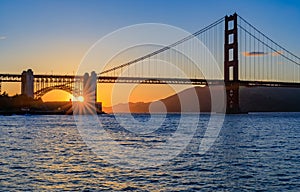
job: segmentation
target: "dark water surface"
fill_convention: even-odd
[[[201,130],[202,122],[199,126],[198,130],[188,147],[175,158],[160,166],[134,170],[119,167],[108,162],[96,155],[90,150],[82,139],[77,129],[73,116],[0,116],[0,191],[59,191],[63,190],[78,191],[192,191],[300,191],[300,113],[268,113],[264,114],[252,114],[227,116],[219,136],[215,143],[205,155],[199,155],[198,148],[203,134]],[[98,120],[107,122],[108,129],[118,131],[113,116],[101,115]],[[181,115],[168,115],[168,119],[176,121]],[[163,125],[171,132],[176,123]],[[204,124],[208,121],[209,115],[203,115],[200,119]],[[138,115],[134,118],[147,121],[147,115]],[[159,130],[155,132],[158,138],[162,135]],[[130,139],[130,145],[135,140]],[[127,142],[123,137],[123,144]]]

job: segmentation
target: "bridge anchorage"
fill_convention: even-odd
[[[0,74],[0,92],[1,90],[1,83],[10,82],[21,82],[21,93],[33,98],[39,98],[51,90],[58,89],[66,91],[76,96],[83,95],[86,102],[95,107],[97,95],[97,83],[127,83],[150,84],[170,84],[199,85],[216,86],[225,84],[226,100],[226,114],[236,114],[248,111],[241,111],[240,104],[240,91],[241,87],[288,87],[300,88],[300,58],[275,42],[265,35],[244,19],[235,13],[235,14],[222,18],[195,33],[172,44],[138,58],[133,59],[119,65],[109,66],[103,71],[97,74],[93,71],[90,75],[87,73],[82,76],[68,75],[35,75],[31,69],[24,71],[21,75],[9,74]],[[204,61],[205,70],[210,72],[206,78],[200,73],[196,73],[193,67],[188,60],[184,60],[179,54],[172,52],[172,48],[177,48],[180,46],[190,50],[195,48],[193,44],[185,43],[193,38],[197,38],[208,48],[223,72],[223,77],[215,77],[209,61]],[[180,69],[186,69],[188,77],[181,77],[174,73],[170,72],[169,68],[165,69],[151,60],[154,59],[163,61],[172,58]],[[209,56],[198,53],[204,58]],[[124,77],[124,71],[128,72]]]

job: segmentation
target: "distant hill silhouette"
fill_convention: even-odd
[[[263,87],[240,87],[240,106],[242,111],[247,112],[295,112],[300,111],[300,89],[294,88],[285,88]],[[127,103],[120,104],[113,106],[115,113],[149,113],[149,111],[160,112],[166,111],[171,113],[174,112],[199,112],[199,105],[195,102],[191,102],[191,97],[192,99],[195,92],[196,92],[200,106],[200,112],[211,112],[211,96],[208,87],[196,87],[194,88],[187,89],[179,93],[152,103],[142,103],[144,102],[133,103],[125,104]],[[108,113],[113,113],[112,107],[103,107],[103,110]],[[210,87],[217,93],[224,91],[219,87]],[[182,109],[179,97],[180,97],[185,109]],[[223,109],[221,105],[216,108],[220,111]]]
[[[254,88],[244,87],[240,91],[240,100],[242,101],[240,104],[241,109],[245,111],[258,112],[300,112],[300,88],[287,88],[265,87],[258,87]]]

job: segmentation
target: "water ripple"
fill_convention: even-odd
[[[196,134],[185,150],[175,158],[161,166],[132,170],[118,167],[107,162],[93,153],[86,145],[79,134],[72,116],[0,116],[0,191],[7,191],[101,191],[296,191],[300,189],[300,150],[299,146],[300,140],[300,113],[268,113],[230,116],[226,117],[224,125],[214,146],[204,155],[198,154],[198,147],[204,132],[204,127],[208,121],[209,115],[201,116],[201,120]],[[103,115],[98,117],[106,124],[106,129],[121,145],[147,148],[160,145],[174,132],[180,116],[171,114],[161,128],[152,133],[148,133],[140,136],[122,129],[115,121],[112,115]],[[147,121],[149,117],[145,115],[134,115],[139,122]],[[105,140],[102,147],[106,146]]]

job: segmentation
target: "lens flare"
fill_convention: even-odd
[[[77,97],[73,96],[69,99],[71,99],[71,101],[80,102],[84,102],[84,97],[83,96],[79,96]]]
[[[80,96],[76,99],[80,102],[84,102],[84,97],[82,96]]]

